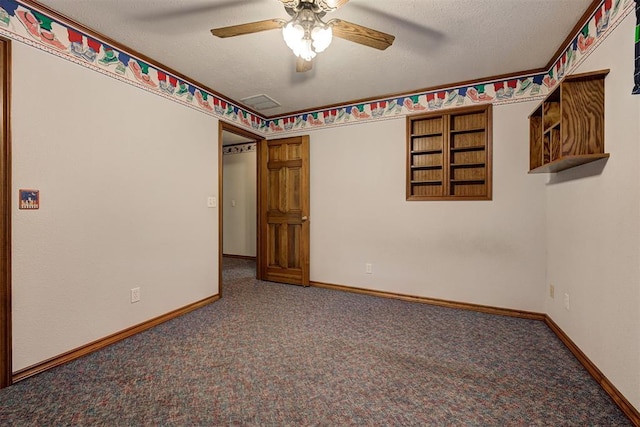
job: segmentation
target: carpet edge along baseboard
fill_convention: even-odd
[[[467,303],[458,302],[382,291],[378,291],[361,288],[312,281],[311,286],[386,298],[426,304],[449,308],[468,310],[490,314],[507,316],[540,321],[544,322],[576,358],[635,426],[640,427],[640,413],[624,396],[554,321],[551,317],[546,314]]]
[[[214,295],[164,314],[110,335],[74,349],[54,357],[15,372],[12,377],[13,384],[20,381],[55,367],[79,358],[94,352],[165,322],[212,303],[220,299],[220,294]]]

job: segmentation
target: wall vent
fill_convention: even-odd
[[[241,99],[240,102],[249,107],[255,110],[265,110],[277,107],[282,105],[267,95],[261,94],[257,95]]]

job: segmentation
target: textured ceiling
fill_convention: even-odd
[[[591,4],[592,0],[352,0],[342,8],[327,15],[327,19],[338,18],[395,35],[395,43],[384,52],[336,38],[328,49],[317,56],[312,72],[295,73],[295,58],[284,42],[279,30],[270,31],[224,39],[213,37],[209,29],[267,19],[289,17],[279,0],[39,0],[42,4],[167,66],[203,84],[236,102],[253,95],[266,94],[280,103],[280,107],[259,111],[266,116],[275,116],[290,112],[460,82],[544,67]]]

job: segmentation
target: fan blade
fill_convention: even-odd
[[[281,28],[285,22],[280,19],[271,19],[267,20],[249,23],[213,29],[211,31],[212,35],[222,38],[231,37],[248,34]]]
[[[312,61],[307,61],[299,57],[298,57],[296,61],[296,71],[299,72],[306,72],[311,70],[312,68]]]
[[[338,19],[334,19],[328,22],[328,23],[333,25],[332,30],[334,36],[357,43],[381,50],[384,50],[393,44],[395,36],[342,20]]]

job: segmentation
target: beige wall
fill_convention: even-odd
[[[543,310],[543,296],[540,288],[545,278],[544,190],[541,177],[528,175],[528,132],[527,117],[533,103],[494,107],[493,148],[494,168],[493,201],[405,201],[405,119],[399,119],[311,132],[311,280],[370,289],[539,312]],[[365,274],[365,263],[373,263],[373,274]]]
[[[548,275],[546,283],[555,285],[555,299],[546,296],[545,310],[598,367],[635,406],[640,409],[640,127],[640,96],[630,95],[633,87],[634,17],[631,13],[622,23],[580,67],[579,72],[607,69],[611,70],[605,81],[605,148],[612,156],[606,161],[600,161],[553,176],[546,182],[548,248],[547,255]],[[569,311],[563,307],[564,294],[569,294]]]
[[[405,122],[403,118],[310,131],[311,140],[311,280],[413,295],[548,313],[634,405],[640,409],[640,256],[639,97],[630,96],[633,79],[633,14],[628,17],[582,65],[580,71],[611,68],[606,84],[606,146],[612,158],[555,175],[528,175],[528,116],[537,102],[494,106],[493,143],[494,162],[493,201],[457,202],[406,202],[405,197]],[[217,293],[217,209],[206,209],[206,196],[217,194],[217,120],[208,116],[26,46],[14,42],[12,126],[14,188],[40,188],[43,206],[38,212],[13,211],[13,296],[14,370],[18,370],[169,311]],[[129,289],[136,286],[142,287],[142,302],[130,304]],[[570,310],[563,309],[563,294],[570,295]],[[549,298],[548,284],[555,284],[555,299]],[[365,263],[373,263],[373,274],[365,274]]]
[[[256,201],[256,178],[257,164],[256,151],[223,155],[223,253],[231,255],[256,256],[257,224]]]
[[[413,295],[548,313],[632,404],[640,410],[640,201],[640,147],[640,96],[630,95],[633,84],[633,14],[629,15],[575,72],[612,69],[606,81],[606,148],[612,158],[556,174],[528,175],[528,116],[539,102],[494,106],[494,196],[491,202],[405,202],[405,119],[311,131],[311,280]],[[570,310],[563,308],[564,293],[570,296]],[[365,263],[373,263],[373,274],[365,274]],[[549,284],[555,285],[555,298],[549,297]]]
[[[217,193],[217,120],[198,112],[19,43],[13,43],[12,125],[14,201],[19,188],[35,188],[41,191],[41,207],[37,212],[13,210],[13,369],[18,370],[207,297],[218,293],[217,246],[217,209],[207,209],[207,196]],[[142,298],[139,303],[130,304],[130,288],[140,287]]]

